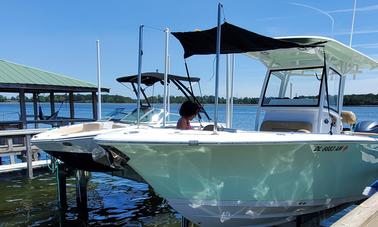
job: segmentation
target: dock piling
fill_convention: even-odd
[[[59,208],[64,209],[68,208],[67,207],[67,202],[66,183],[66,179],[68,174],[64,166],[64,164],[59,161],[56,161],[57,169],[57,176],[58,188],[57,186],[58,194],[57,192],[58,198],[58,204]]]
[[[33,153],[31,146],[31,141],[30,143],[31,137],[30,135],[26,135],[25,140],[26,150],[27,168],[27,175],[29,179],[32,179],[33,177],[32,157]]]
[[[87,192],[88,178],[89,172],[82,170],[76,170],[76,197],[78,210],[79,216],[82,220],[87,220],[88,218],[87,198]]]
[[[187,219],[183,216],[181,218],[181,227],[196,227],[196,225],[189,220]]]
[[[13,139],[12,137],[8,137],[7,140],[8,148],[11,152],[13,149]],[[14,164],[16,163],[15,158],[16,157],[12,154],[9,155],[10,160],[10,164]]]

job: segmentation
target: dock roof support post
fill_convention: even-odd
[[[50,92],[50,110],[52,116],[55,112],[55,97],[53,92]]]
[[[24,89],[20,89],[19,95],[20,107],[21,118],[22,124],[22,128],[27,128],[27,124],[26,111],[25,94],[25,93]]]
[[[36,92],[33,92],[33,104],[34,120],[37,121],[38,119],[38,97]],[[34,128],[38,128],[39,126],[40,125],[36,122],[35,121]]]
[[[69,98],[70,114],[70,119],[74,119],[75,117],[74,102],[74,96],[73,92],[69,92]],[[74,123],[72,122],[71,122],[72,124]]]
[[[92,92],[92,106],[93,120],[95,120],[95,121],[99,120],[97,109],[97,97],[96,92]]]

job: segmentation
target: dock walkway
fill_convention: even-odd
[[[27,174],[29,178],[33,178],[33,167],[39,168],[45,166],[49,163],[45,160],[37,161],[38,157],[37,153],[41,150],[31,144],[31,138],[32,136],[45,131],[49,129],[45,128],[41,128],[39,129],[30,129],[8,130],[0,130],[0,139],[2,144],[0,146],[0,157],[9,156],[10,160],[10,165],[0,165],[0,173],[7,172],[18,171],[23,169],[27,169]],[[20,163],[16,163],[15,155],[24,155],[26,162]]]
[[[0,174],[11,172],[24,170],[28,168],[26,162],[21,162],[23,163],[10,164],[4,165],[0,165]],[[50,160],[40,160],[36,161],[33,161],[32,164],[32,168],[34,169],[47,167],[51,162]]]
[[[378,226],[378,193],[375,193],[375,194],[355,208],[353,210],[333,224],[332,227],[344,227],[351,226],[349,227],[360,226],[369,227],[369,226],[373,227]]]

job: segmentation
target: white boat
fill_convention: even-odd
[[[49,154],[61,160],[66,164],[74,168],[92,171],[109,171],[127,167],[125,158],[111,151],[106,151],[93,142],[93,138],[97,135],[108,132],[130,127],[136,124],[138,117],[137,109],[126,114],[123,110],[118,110],[111,114],[107,121],[101,121],[85,123],[57,128],[34,136],[32,139],[32,143]],[[140,124],[145,126],[156,127],[163,127],[163,118],[166,117],[167,121],[166,127],[176,128],[176,123],[179,118],[179,114],[168,113],[164,116],[164,109],[155,108],[151,105],[143,89],[141,92],[144,97],[145,103],[142,103],[140,109]],[[151,86],[158,82],[163,83],[164,79],[164,74],[151,72],[152,73],[142,73],[142,79],[141,83],[147,87]],[[188,78],[169,74],[167,79],[181,89],[186,89],[183,83],[188,82]],[[137,84],[137,75],[121,77],[116,80],[121,83],[130,83],[137,95],[136,82]],[[196,100],[193,94],[188,90],[181,90],[187,97]],[[199,78],[191,78],[190,82],[199,82]],[[193,125],[199,127],[199,121]]]
[[[107,149],[111,149],[128,157],[128,164],[152,186],[156,193],[166,199],[173,208],[195,224],[202,226],[225,226],[274,225],[292,220],[300,215],[314,212],[365,198],[361,194],[365,186],[373,182],[378,176],[378,134],[362,134],[351,131],[347,133],[343,131],[342,115],[344,90],[346,75],[357,75],[378,66],[376,61],[333,39],[322,37],[289,37],[274,39],[247,32],[229,24],[227,28],[222,26],[222,41],[244,40],[237,43],[226,43],[222,48],[222,53],[241,52],[260,61],[268,68],[257,108],[256,131],[246,131],[231,129],[214,131],[163,129],[127,129],[94,137],[96,142]],[[197,52],[183,42],[186,56],[211,53],[216,45],[210,45],[208,52],[202,43]],[[201,32],[192,32],[198,42]],[[211,32],[215,33],[213,29],[202,32]],[[186,41],[190,43],[190,38],[186,37]],[[344,114],[344,121],[349,116]]]

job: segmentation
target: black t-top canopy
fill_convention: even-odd
[[[242,53],[258,51],[264,51],[283,48],[308,47],[313,47],[318,44],[303,45],[287,41],[284,41],[261,35],[236,26],[225,22],[221,26],[221,54],[236,53]],[[197,55],[216,54],[216,43],[217,27],[208,30],[189,32],[171,32],[181,43],[185,51],[184,58],[187,58],[193,55]]]
[[[157,82],[164,82],[164,73],[150,72],[145,72],[147,73],[142,73],[141,78],[141,83],[147,86],[151,86]],[[130,75],[132,76],[126,76],[115,79],[119,82],[124,83],[137,83],[138,81],[138,75]],[[184,77],[170,74],[168,74],[168,81],[172,80],[183,81],[189,81],[188,77]],[[193,82],[197,82],[201,79],[194,77],[190,77],[190,81]]]

